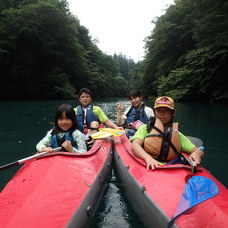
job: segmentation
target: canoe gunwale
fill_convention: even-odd
[[[123,188],[126,196],[129,202],[130,203],[142,222],[143,222],[146,227],[167,228],[170,219],[153,200],[148,194],[145,187],[140,185],[137,181],[131,174],[128,170],[128,167],[126,167],[118,154],[118,153],[115,147],[114,150],[114,163],[115,169],[117,173],[117,177],[120,179],[121,185]],[[173,228],[177,228],[177,227],[174,223]]]
[[[82,228],[89,227],[89,225],[96,212],[99,205],[101,199],[108,184],[108,180],[111,176],[111,170],[113,166],[113,156],[112,149],[113,143],[111,140],[111,145],[108,152],[109,154],[106,160],[96,178],[94,182],[91,186],[89,190],[76,212],[75,212],[66,226],[68,228],[75,228],[73,227]],[[103,145],[102,140],[99,149]]]
[[[92,148],[88,151],[84,153],[79,153],[63,152],[61,151],[57,152],[53,152],[45,155],[38,158],[36,159],[40,159],[53,156],[60,155],[64,156],[81,157],[87,157],[93,155],[98,152],[102,145],[103,145],[103,141],[101,140],[96,140]]]

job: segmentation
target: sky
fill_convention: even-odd
[[[174,0],[67,0],[69,4],[69,8],[72,14],[74,14],[79,20],[81,25],[85,26],[89,31],[89,33],[93,40],[97,40],[97,44],[98,48],[108,55],[119,54],[125,55],[128,58],[132,59],[136,62],[141,61],[143,58],[145,53],[144,48],[145,44],[144,40],[150,35],[154,27],[152,21],[165,13],[165,9],[172,4],[174,4]]]

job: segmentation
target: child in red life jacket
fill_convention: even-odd
[[[75,128],[77,128],[75,111],[74,110],[69,104],[64,104],[60,105],[56,112],[55,119],[55,125],[53,129],[47,132],[46,136],[39,142],[36,146],[37,151],[42,152],[52,152],[54,148],[61,147],[64,151],[78,153],[83,153],[87,151],[87,149],[85,141],[85,137],[80,131]]]
[[[147,171],[151,168],[154,169],[162,164],[161,162],[166,162],[171,160],[177,157],[178,153],[182,152],[186,152],[190,154],[190,159],[193,163],[194,160],[197,164],[201,164],[201,160],[204,155],[204,152],[200,150],[184,135],[178,131],[178,125],[172,123],[173,118],[175,111],[174,102],[172,98],[165,96],[156,99],[154,106],[155,117],[154,122],[146,125],[142,125],[138,130],[131,140],[132,142],[132,150],[135,155],[145,160],[147,167]]]

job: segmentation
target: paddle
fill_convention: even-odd
[[[105,128],[99,128],[98,131],[101,132],[107,132],[112,133],[113,136],[119,136],[123,134],[125,134],[125,130],[123,129],[124,130],[119,129]]]
[[[203,149],[198,147],[201,147],[203,146],[203,141],[201,139],[191,136],[187,136],[187,137],[194,145],[200,149]]]
[[[174,223],[177,218],[193,207],[204,201],[213,197],[219,193],[219,189],[216,183],[210,179],[206,177],[202,176],[197,176],[194,174],[196,171],[196,167],[196,163],[191,166],[193,166],[192,170],[192,174],[187,175],[186,178],[187,183],[186,184],[183,193],[176,210],[168,225],[168,228],[170,228]]]
[[[219,190],[217,184],[213,181],[210,179],[203,176],[197,176],[195,175],[197,170],[196,171],[197,164],[195,161],[192,165],[191,174],[187,175],[185,179],[186,179],[186,184],[183,193],[176,210],[168,225],[168,228],[170,228],[174,223],[176,219],[188,210],[202,202],[213,197],[218,194]],[[203,150],[203,141],[200,139],[195,137],[189,136],[187,136],[193,144],[195,144],[199,149]]]
[[[97,132],[89,136],[88,137],[87,139],[86,137],[86,141],[89,141],[93,139],[102,139],[113,136],[113,134],[109,132]]]
[[[124,130],[119,129],[105,128],[96,128],[88,127],[88,129],[94,130],[98,130],[98,132],[107,132],[112,134],[112,136],[119,136],[123,134],[125,134],[125,130],[123,129]]]
[[[40,152],[42,153],[38,153],[34,155],[27,157],[11,163],[1,166],[0,165],[0,170],[3,170],[11,167],[17,165],[21,164],[33,159],[41,157],[44,155],[50,153],[48,152]],[[53,149],[54,152],[62,150],[62,148],[60,147]]]

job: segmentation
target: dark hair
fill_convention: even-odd
[[[92,94],[91,90],[90,90],[87,88],[83,88],[79,90],[78,96],[80,97],[82,94],[83,93],[89,94],[91,97],[92,98],[93,98],[93,94]]]
[[[131,90],[128,95],[128,99],[131,99],[131,97],[141,97],[142,95],[140,91],[138,90]]]
[[[68,130],[72,132],[77,129],[76,115],[74,110],[72,106],[68,104],[63,104],[59,106],[56,112],[55,117],[55,128],[56,132],[59,132],[63,130],[59,128],[58,123],[58,119],[61,118],[62,114],[65,112],[66,117],[70,119],[71,119],[72,123],[72,127]]]

